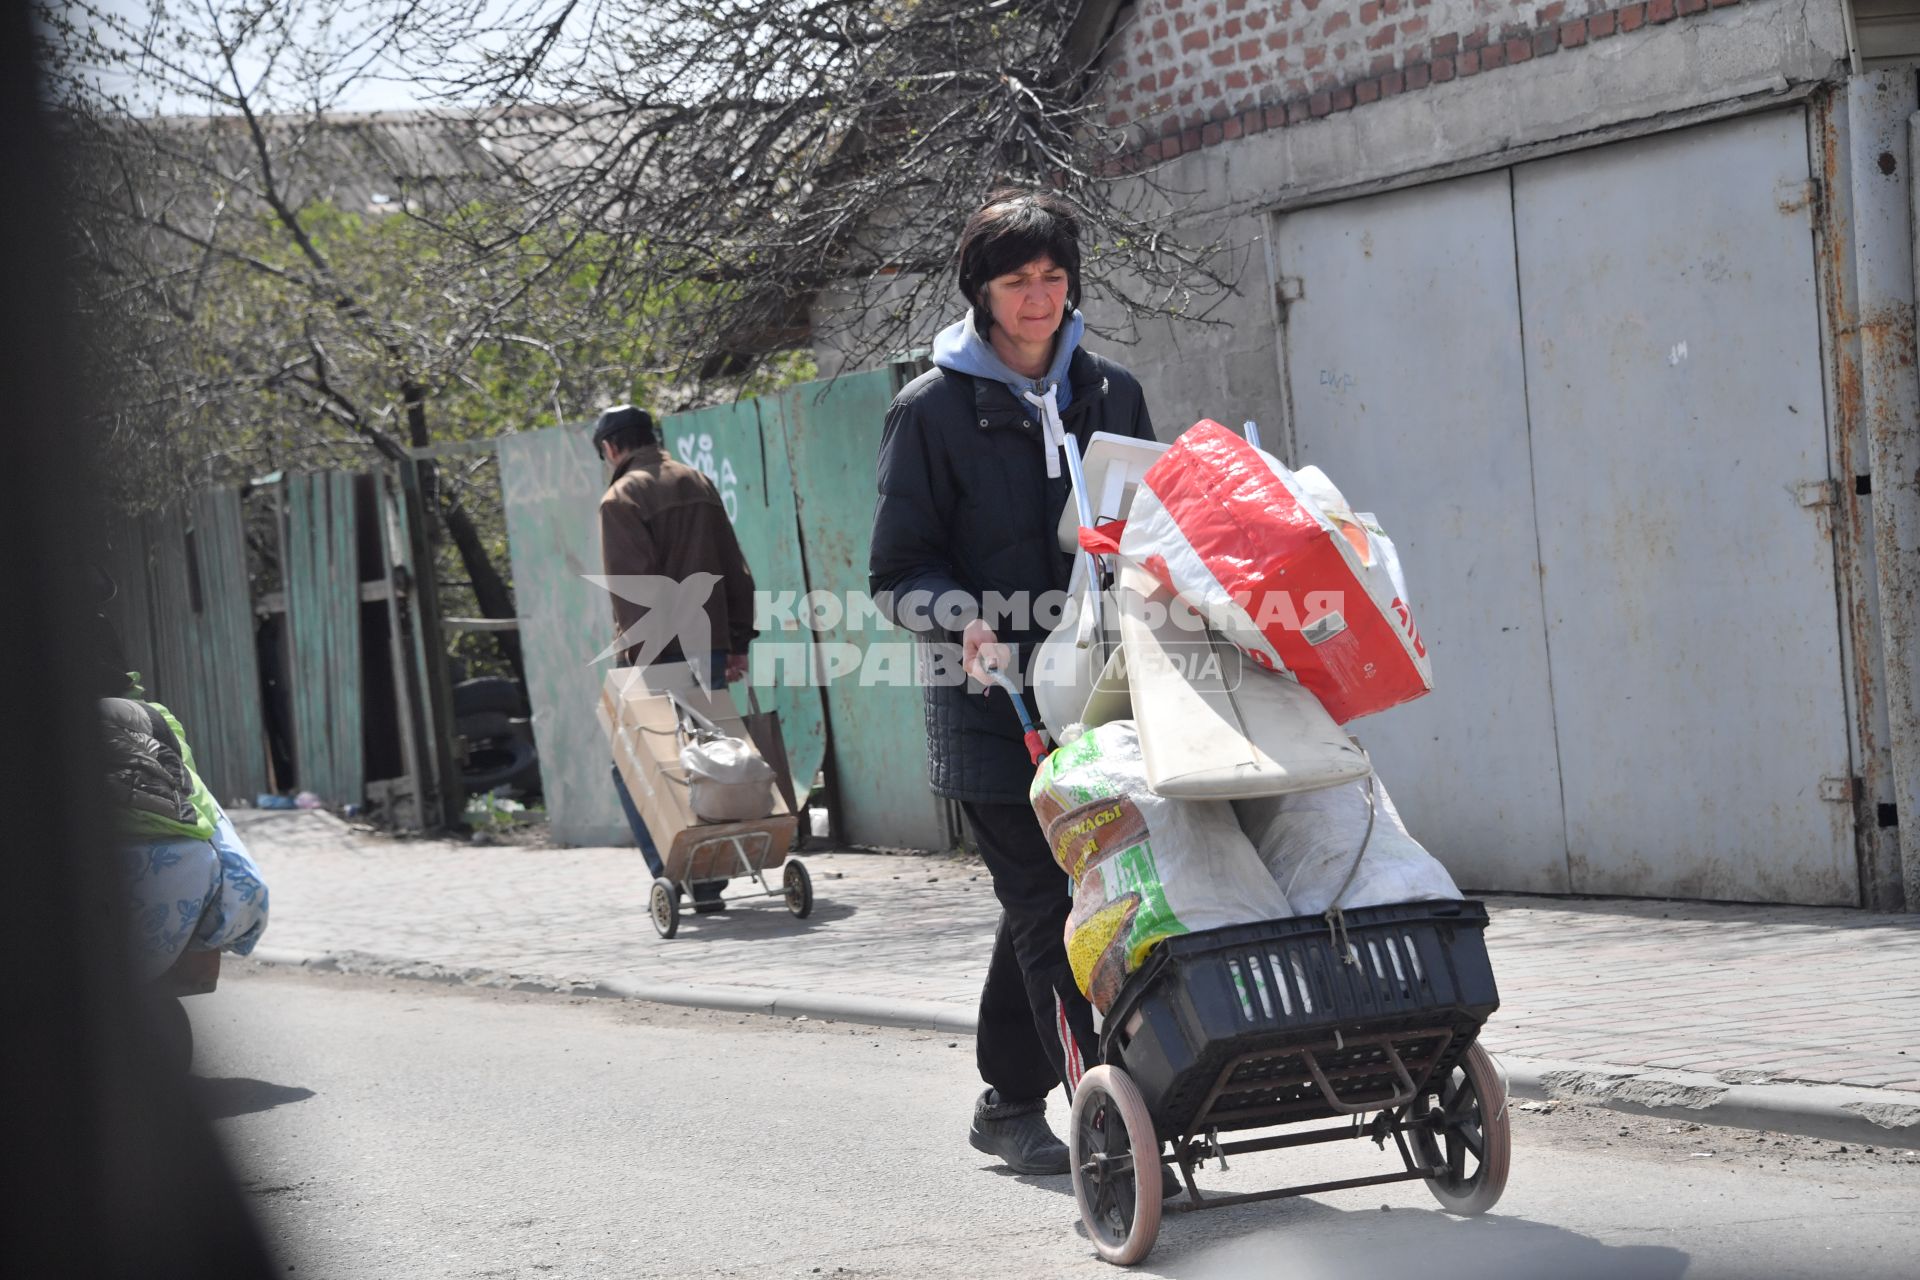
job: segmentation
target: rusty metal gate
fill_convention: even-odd
[[[1833,497],[1805,111],[1795,108],[1526,164],[1516,168],[1276,217],[1274,263],[1286,309],[1284,348],[1292,461],[1319,464],[1398,538],[1438,684],[1430,699],[1357,725],[1412,826],[1469,886],[1850,905],[1860,898],[1831,508]]]

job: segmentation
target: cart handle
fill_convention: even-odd
[[[1358,1105],[1347,1104],[1338,1097],[1320,1066],[1312,1049],[1302,1049],[1301,1054],[1310,1073],[1328,1105],[1343,1114],[1359,1115],[1374,1111],[1395,1109],[1410,1104],[1418,1093],[1418,1087],[1410,1076],[1397,1050],[1390,1040],[1384,1039],[1378,1041],[1402,1086],[1402,1091],[1384,1099],[1370,1100]],[[1443,1042],[1440,1052],[1444,1053],[1446,1046]]]

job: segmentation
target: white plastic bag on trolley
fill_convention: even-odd
[[[1313,466],[1294,472],[1219,424],[1205,419],[1186,432],[1148,470],[1128,513],[1117,550],[1181,596],[1227,638],[1268,669],[1289,671],[1342,724],[1422,696],[1433,688],[1431,664],[1413,618],[1396,550],[1372,516],[1355,512],[1334,484]]]
[[[1319,914],[1337,903],[1343,909],[1413,901],[1457,900],[1463,897],[1449,873],[1408,831],[1377,773],[1373,778],[1312,791],[1232,802],[1239,824],[1298,915]],[[1373,818],[1369,835],[1369,786],[1373,797]]]
[[[1067,951],[1077,984],[1103,1014],[1155,944],[1169,936],[1292,915],[1286,897],[1258,860],[1227,802],[1167,799],[1149,791],[1135,722],[1120,719],[1091,729],[1047,757],[1031,786],[1030,799],[1057,861],[1075,882],[1074,903],[1066,928]]]

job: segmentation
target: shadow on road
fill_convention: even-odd
[[[283,1105],[298,1102],[314,1096],[314,1091],[303,1087],[278,1085],[250,1078],[196,1078],[190,1082],[205,1115],[216,1120],[265,1111]]]
[[[1406,1275],[1431,1280],[1678,1280],[1687,1270],[1691,1256],[1680,1250],[1660,1245],[1612,1245],[1568,1229],[1497,1213],[1462,1220],[1431,1209],[1343,1210],[1302,1199],[1277,1212],[1274,1206],[1168,1215],[1157,1250],[1136,1273],[1185,1280],[1249,1280],[1273,1276],[1276,1258],[1285,1257],[1287,1280],[1351,1280],[1355,1277]]]
[[[707,915],[683,911],[675,941],[698,941],[704,933],[710,940],[802,935],[853,917],[860,909],[850,904],[817,901],[810,915],[804,920],[794,918],[777,898],[745,899],[745,905],[730,902],[728,910]]]

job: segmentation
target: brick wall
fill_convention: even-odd
[[[1751,0],[1549,0],[1138,0],[1115,34],[1105,87],[1108,123],[1137,126],[1141,161],[1167,159],[1249,134],[1298,123],[1540,58],[1571,55],[1602,40],[1631,40],[1635,32]]]

